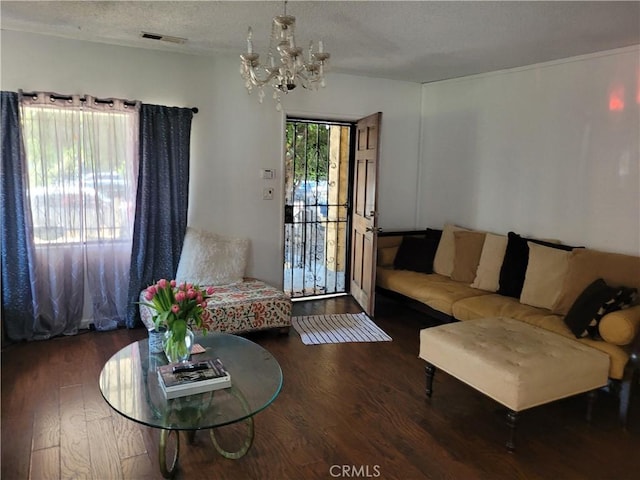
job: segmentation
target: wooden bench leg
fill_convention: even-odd
[[[597,390],[592,390],[587,393],[587,395],[588,399],[586,421],[590,424],[592,420],[593,408],[595,404],[597,397]]]
[[[630,362],[631,372],[627,377],[621,381],[619,392],[619,413],[621,425],[625,429],[627,428],[630,405],[635,392],[639,390],[638,386],[640,383],[640,359],[638,355],[633,354]]]
[[[515,452],[515,441],[516,429],[518,417],[518,413],[515,411],[509,409],[507,413],[507,424],[509,428],[509,437],[506,443],[506,446],[509,452]]]
[[[426,376],[426,394],[428,398],[431,398],[433,389],[433,379],[435,374],[436,368],[435,366],[429,363],[428,362],[425,368]]]

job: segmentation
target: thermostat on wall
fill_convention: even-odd
[[[270,180],[275,178],[275,170],[273,169],[262,169],[261,172],[261,178],[263,179]]]

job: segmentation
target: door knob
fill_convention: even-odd
[[[382,232],[382,228],[378,227],[366,227],[365,231],[368,232],[373,232],[378,233]]]

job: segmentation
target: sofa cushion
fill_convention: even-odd
[[[377,241],[377,249],[383,248],[390,247],[399,247],[402,241],[403,236],[399,235],[391,235],[389,236],[378,236]]]
[[[397,252],[398,252],[399,246],[392,246],[390,247],[379,247],[377,250],[377,265],[383,267],[393,267]]]
[[[450,277],[453,271],[454,267],[455,246],[454,233],[456,231],[470,231],[466,229],[449,224],[446,224],[443,229],[434,260],[434,264],[433,268],[434,272],[445,276]]]
[[[577,248],[536,239],[528,239],[513,232],[509,232],[507,246],[500,274],[499,286],[498,293],[507,296],[518,298],[520,297],[524,283],[528,262],[529,250],[527,242],[530,241],[542,245],[569,251]]]
[[[228,237],[188,227],[186,233],[177,271],[175,278],[177,282],[189,282],[202,285],[224,285],[242,282],[248,258],[249,240],[245,239]]]
[[[438,244],[437,240],[424,237],[420,237],[406,236],[399,247],[393,263],[394,268],[401,270],[408,270],[425,273],[432,273],[433,269],[433,261]]]
[[[561,291],[552,309],[554,313],[566,315],[573,304],[583,290],[596,279],[601,278],[610,286],[625,286],[640,289],[640,257],[622,254],[610,253],[587,249],[577,249],[572,252],[569,261],[569,269]]]
[[[443,232],[443,230],[439,229],[426,228],[425,238],[437,240],[439,242],[441,239]]]
[[[531,241],[527,243],[529,250],[529,257],[522,291],[520,297],[520,302],[525,304],[550,310],[555,302],[563,285],[564,279],[568,271],[570,252],[537,244]]]
[[[484,242],[475,278],[471,286],[475,288],[492,292],[496,292],[499,287],[499,276],[507,245],[507,237],[503,235],[498,235],[487,232]]]
[[[486,234],[482,232],[468,231],[456,231],[454,234],[454,243],[455,247],[454,260],[454,268],[451,275],[451,279],[463,282],[468,284],[472,283],[475,278]]]
[[[594,336],[601,318],[606,314],[608,310],[615,301],[617,290],[609,286],[601,279],[597,279],[585,288],[585,289],[578,297],[564,318],[565,322],[577,338],[581,338],[589,335]]]
[[[425,304],[447,315],[451,315],[453,303],[465,297],[489,294],[489,292],[482,292],[444,276],[436,274],[427,274],[403,270],[378,269],[378,279],[377,283],[380,287],[388,289],[401,294]]]
[[[551,313],[547,310],[527,305],[521,304],[518,299],[502,296],[498,294],[491,294],[480,297],[472,297],[460,300],[453,305],[453,315],[456,319],[465,321],[497,316],[511,318],[522,321],[532,325],[540,327],[570,338],[576,338],[564,323],[562,317]]]
[[[623,346],[632,343],[640,331],[640,306],[636,306],[630,308],[609,313],[602,318],[599,325],[599,333],[603,340],[610,343]]]
[[[518,298],[520,295],[524,281],[528,259],[528,249],[526,243],[526,239],[513,232],[509,232],[507,246],[500,273],[498,294]]]

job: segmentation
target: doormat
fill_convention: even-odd
[[[365,313],[361,312],[357,314],[344,314],[322,315],[298,316],[292,318],[292,325],[300,335],[302,342],[306,345],[328,344],[337,343],[392,341],[392,338],[376,325]]]

